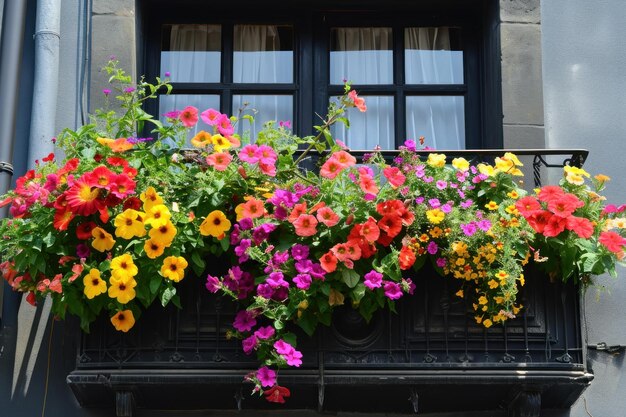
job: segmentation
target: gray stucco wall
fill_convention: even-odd
[[[603,173],[612,177],[606,191],[609,202],[620,204],[626,202],[626,177],[624,171],[626,128],[626,50],[623,43],[626,38],[626,6],[622,0],[596,0],[591,2],[583,0],[544,0],[542,4],[543,34],[543,62],[546,138],[548,147],[576,147],[590,149],[590,157],[585,166],[591,173]],[[595,374],[595,380],[571,412],[570,417],[607,416],[623,416],[626,409],[626,376],[624,372],[624,354],[614,356],[608,354],[591,352],[589,364]],[[590,291],[586,298],[586,315],[588,326],[588,342],[594,344],[603,341],[613,345],[626,345],[626,317],[624,313],[624,302],[626,298],[626,270],[620,269],[618,279],[603,277],[597,281],[609,290],[597,299],[595,290]],[[585,410],[585,400],[589,415]]]

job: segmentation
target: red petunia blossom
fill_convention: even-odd
[[[383,216],[388,214],[401,216],[401,213],[407,210],[402,201],[398,200],[387,200],[389,201],[384,201],[377,204],[377,208],[376,209],[379,214]]]
[[[367,194],[371,194],[375,195],[378,194],[379,190],[375,180],[371,176],[367,175],[360,175],[359,178],[359,185],[362,191]]]
[[[295,229],[296,235],[301,236],[314,236],[317,232],[316,226],[317,228],[318,220],[314,216],[307,214],[302,214],[292,223]]]
[[[603,245],[610,251],[617,254],[621,252],[626,244],[626,239],[619,234],[615,232],[611,231],[601,232],[598,241]]]
[[[333,158],[330,158],[323,164],[320,170],[320,175],[324,178],[333,179],[346,167],[341,164]]]
[[[135,168],[130,166],[123,168],[122,174],[124,174],[131,178],[135,178],[137,176],[138,172],[139,171]]]
[[[329,207],[324,206],[318,209],[316,214],[317,220],[329,227],[335,226],[338,223],[340,219],[338,215]]]
[[[75,171],[79,165],[80,161],[78,158],[72,158],[67,161],[66,162],[64,166],[57,172],[60,175]]]
[[[346,243],[338,243],[331,248],[331,252],[339,261],[344,262],[349,259],[348,252],[348,247]]]
[[[539,200],[547,203],[555,199],[559,198],[565,194],[565,191],[559,186],[550,185],[548,186],[544,186],[540,191],[538,195]]]
[[[550,217],[550,218],[545,226],[543,231],[543,235],[547,237],[555,237],[565,230],[567,223],[567,219],[559,216],[554,215]]]
[[[359,233],[365,240],[371,243],[375,242],[380,236],[380,230],[374,218],[370,217],[365,223],[361,224],[361,229],[360,227]]]
[[[88,221],[82,223],[77,226],[76,231],[76,235],[78,239],[83,240],[87,240],[92,238],[92,230],[98,225],[92,221]]]
[[[123,199],[135,192],[135,188],[136,184],[130,177],[124,174],[121,174],[114,176],[109,187],[109,191],[115,196],[121,199]]]
[[[111,156],[106,159],[107,163],[112,166],[118,166],[124,168],[128,167],[128,161],[124,158],[116,156]]]
[[[129,197],[124,201],[123,208],[124,210],[131,209],[139,211],[142,207],[142,202],[139,198],[135,197]]]
[[[56,210],[54,215],[53,224],[54,228],[60,231],[67,230],[68,226],[75,216],[73,212],[69,210]]]
[[[346,250],[347,256],[350,260],[354,260],[355,261],[360,259],[361,257],[361,250],[358,241],[350,240],[345,244],[346,246]]]
[[[81,179],[88,183],[91,187],[95,187],[99,188],[108,189],[110,184],[116,174],[110,170],[106,167],[101,165],[97,167],[91,172],[85,174]]]
[[[547,210],[543,210],[530,216],[527,221],[532,228],[538,233],[543,233],[546,225],[550,219],[554,215]]]
[[[585,239],[589,238],[593,235],[594,231],[594,227],[592,222],[585,218],[573,216],[567,217],[566,229],[574,232],[580,237]]]
[[[393,239],[393,237],[391,237],[383,230],[381,230],[380,236],[378,240],[377,239],[377,243],[385,247],[387,247],[392,243]]]
[[[526,196],[515,203],[515,207],[524,218],[527,218],[536,214],[538,214],[543,211],[542,207],[538,200],[534,197],[530,196]]]
[[[320,262],[322,269],[328,273],[333,272],[336,270],[338,260],[332,252],[328,252],[320,258]]]
[[[413,266],[416,260],[416,256],[412,249],[406,246],[403,246],[400,251],[399,256],[398,254],[400,268],[403,270],[407,270]]]
[[[26,299],[27,302],[33,306],[36,306],[36,297],[34,292],[32,291],[30,291],[27,296]]]
[[[415,219],[415,217],[412,211],[408,210],[405,210],[400,212],[400,217],[404,226],[410,226],[413,222]]]
[[[387,234],[390,238],[394,238],[396,236],[401,232],[402,226],[402,219],[397,215],[393,215],[389,214],[383,216],[378,222],[378,227]]]
[[[290,397],[290,391],[288,388],[277,385],[275,385],[269,389],[264,391],[264,394],[267,401],[277,403],[285,403],[285,398]]]
[[[307,207],[306,202],[304,203],[300,203],[295,205],[288,217],[288,220],[292,223],[296,221],[296,219],[302,215],[307,213]]]
[[[385,176],[391,185],[394,189],[404,184],[406,180],[406,176],[401,172],[399,168],[395,167],[386,167],[383,171],[384,176]]]
[[[569,193],[565,193],[561,197],[553,199],[548,202],[548,209],[552,212],[557,216],[565,218],[571,216],[576,209],[583,206],[585,204],[574,195]]]
[[[92,186],[91,184],[81,179],[75,182],[65,193],[68,205],[76,214],[87,216],[93,214],[99,210],[103,203],[100,197],[101,190]]]

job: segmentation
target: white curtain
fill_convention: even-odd
[[[234,32],[233,82],[238,83],[293,83],[293,51],[281,50],[281,42],[278,27],[273,25],[236,25]]]
[[[275,121],[277,126],[279,121],[289,121],[293,124],[293,97],[290,95],[234,95],[232,114],[237,116],[240,108],[243,108],[245,103],[248,103],[243,114],[252,114],[254,117],[254,123],[252,126],[248,120],[239,120],[237,127],[237,133],[243,136],[247,130],[253,143],[256,139],[259,131],[263,128],[263,124],[271,120]]]
[[[425,140],[425,146],[441,150],[465,149],[464,96],[413,96],[407,98],[406,104],[407,138],[414,139],[424,136]]]
[[[450,29],[446,27],[405,28],[404,34],[405,48],[405,75],[407,84],[463,84],[463,58],[462,51],[451,51],[450,38]]]
[[[175,82],[220,82],[221,56],[221,26],[217,25],[175,24],[171,25],[169,51],[161,51],[161,77],[165,77],[165,72],[169,72],[171,80]]]

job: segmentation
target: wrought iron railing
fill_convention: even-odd
[[[320,329],[312,339],[300,333],[298,348],[304,352],[304,363],[300,369],[281,371],[281,382],[293,388],[288,407],[335,410],[405,412],[508,408],[511,416],[536,416],[541,406],[549,408],[569,407],[593,378],[586,370],[578,289],[573,285],[550,281],[548,277],[532,269],[526,271],[527,283],[518,295],[524,308],[517,318],[487,329],[473,322],[471,305],[454,295],[459,285],[457,280],[442,277],[425,267],[413,277],[417,287],[413,296],[398,304],[397,314],[382,310],[368,323],[350,307],[337,309],[330,327]],[[181,285],[183,309],[158,307],[148,310],[131,332],[123,334],[112,329],[106,318],[94,324],[90,334],[82,334],[75,371],[68,376],[68,381],[80,402],[87,406],[116,404],[118,416],[130,415],[134,406],[165,408],[266,408],[267,404],[248,395],[252,385],[243,384],[243,375],[256,367],[255,358],[244,355],[237,340],[228,340],[226,336],[237,306],[224,298],[209,294],[200,280],[187,279]],[[537,186],[542,168],[570,163],[580,166],[587,156],[586,151],[515,150],[516,155],[531,157]],[[472,156],[473,160],[486,160],[502,154],[503,150],[445,152],[450,155]],[[212,267],[218,273],[228,267],[215,258]],[[548,160],[561,156],[566,161],[556,164]]]

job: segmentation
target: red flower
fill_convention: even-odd
[[[288,388],[276,385],[271,388],[265,391],[264,394],[267,401],[277,403],[285,403],[285,398],[290,397],[290,391]]]
[[[388,167],[383,170],[384,177],[385,176],[394,189],[404,184],[406,180],[406,176],[396,167]]]
[[[76,235],[78,239],[83,240],[91,239],[92,235],[91,233],[93,229],[97,226],[93,221],[87,221],[89,222],[84,222],[78,225],[76,229]]]
[[[320,258],[320,262],[322,269],[328,273],[333,272],[336,270],[338,260],[332,252],[328,252]]]
[[[115,196],[122,199],[129,195],[134,193],[136,184],[130,177],[124,174],[120,174],[113,177],[111,183],[109,187],[110,192]]]
[[[388,247],[392,242],[393,241],[393,237],[391,237],[383,230],[381,230],[380,236],[378,240],[377,239],[377,243],[383,246]]]
[[[371,242],[375,242],[380,236],[380,230],[377,224],[376,225],[376,220],[371,216],[366,222],[362,224],[360,228],[359,233],[366,241]]]
[[[589,238],[593,235],[594,231],[594,227],[592,222],[585,218],[573,216],[567,217],[566,229],[574,232],[580,237],[585,239]]]
[[[89,183],[81,179],[75,182],[73,186],[66,192],[66,196],[68,204],[76,214],[87,216],[93,214],[99,210],[102,205],[102,201],[99,199],[100,195],[100,189],[94,187]]]
[[[81,179],[88,183],[90,186],[100,188],[108,189],[110,184],[116,174],[104,166],[98,166],[91,172],[85,174]]]
[[[387,234],[390,238],[394,238],[396,236],[401,232],[402,226],[402,219],[396,214],[393,215],[389,214],[390,215],[384,215],[378,222],[378,227]]]
[[[401,270],[406,270],[412,267],[416,260],[415,254],[408,246],[403,246],[399,254],[399,262]]]
[[[559,197],[551,200],[548,203],[548,209],[554,213],[557,216],[565,218],[569,217],[577,208],[581,207],[585,204],[574,195],[569,193],[566,193]]]
[[[142,206],[142,202],[139,198],[135,197],[129,197],[129,198],[125,200],[123,206],[124,210],[131,209],[139,211],[140,210]]]
[[[379,214],[383,216],[389,214],[394,215],[401,216],[404,211],[406,211],[406,208],[403,203],[399,200],[388,200],[390,201],[385,201],[377,204],[377,209],[376,209]]]
[[[178,117],[179,119],[185,127],[193,127],[198,121],[198,109],[192,106],[188,106],[182,110]]]
[[[71,221],[75,216],[73,212],[69,210],[56,210],[55,213],[53,223],[54,228],[60,231],[68,230],[67,229]]]
[[[606,232],[602,232],[599,237],[598,241],[603,245],[610,251],[614,253],[619,253],[622,251],[622,247],[626,245],[626,239],[617,233],[612,231],[608,231]]]
[[[528,218],[534,215],[542,212],[542,208],[540,203],[536,198],[531,196],[527,196],[519,200],[514,204],[519,213],[526,218]]]
[[[543,210],[530,216],[527,220],[530,226],[538,233],[543,233],[546,225],[550,219],[554,215],[547,210]]]
[[[540,191],[538,195],[539,200],[546,203],[559,198],[565,194],[565,193],[561,187],[557,186],[549,185],[551,186],[544,186]]]
[[[567,224],[567,219],[553,214],[550,218],[544,228],[543,232],[544,236],[549,237],[557,237],[560,233],[564,231]]]

